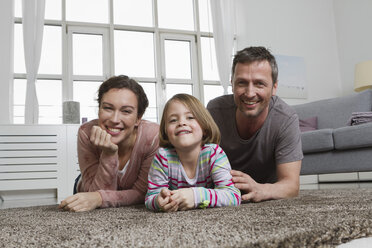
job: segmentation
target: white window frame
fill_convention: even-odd
[[[161,55],[161,75],[162,81],[161,83],[165,89],[167,84],[183,84],[192,85],[192,91],[194,96],[200,99],[200,94],[198,81],[199,77],[199,70],[197,65],[198,63],[196,51],[196,39],[195,35],[181,35],[165,33],[160,33]],[[190,46],[190,51],[191,73],[191,79],[185,79],[169,78],[166,76],[165,55],[165,49],[164,45],[166,40],[171,40],[185,42],[183,41],[189,42]]]
[[[109,29],[107,28],[90,27],[82,26],[74,26],[71,25],[67,26],[68,48],[68,71],[66,80],[63,84],[63,100],[73,100],[73,81],[99,81],[103,82],[110,77],[110,58],[109,33]],[[103,74],[102,76],[82,75],[73,75],[73,34],[98,35],[102,35],[102,63],[103,67],[102,70]]]

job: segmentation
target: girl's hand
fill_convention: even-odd
[[[102,202],[102,200],[101,196],[99,192],[82,192],[68,197],[60,203],[59,208],[65,210],[65,211],[76,212],[80,212],[89,211],[101,206]]]
[[[172,196],[170,198],[171,202],[177,202],[178,208],[178,209],[182,211],[185,210],[194,209],[195,207],[194,193],[192,189],[190,188],[182,188],[184,189],[180,189],[171,191]]]
[[[93,126],[91,131],[91,135],[90,140],[95,146],[97,146],[103,150],[103,152],[110,154],[113,154],[117,152],[118,148],[119,147],[115,144],[111,142],[111,135],[106,132],[106,131],[102,129],[98,126]]]
[[[165,212],[174,212],[178,210],[178,203],[170,200],[171,194],[172,194],[170,190],[166,188],[162,188],[161,192],[158,195],[156,200],[158,205],[159,205],[160,209],[164,211]]]

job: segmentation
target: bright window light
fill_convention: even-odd
[[[158,0],[158,11],[159,27],[164,28],[174,29],[189,30],[195,30],[194,26],[193,9],[193,0]]]
[[[184,93],[192,95],[192,85],[184,84],[167,84],[166,88],[166,92],[167,100],[168,100],[173,96],[176,94],[180,93]]]
[[[200,27],[200,31],[205,32],[213,32],[213,25],[211,9],[210,4],[210,0],[199,0],[199,11]]]
[[[202,61],[203,76],[203,80],[210,80],[219,81],[219,77],[218,73],[217,62],[216,56],[214,39],[212,38],[208,38],[202,37],[201,40]]]
[[[87,118],[87,120],[97,119],[98,117],[98,105],[97,100],[98,96],[98,92],[99,86],[103,83],[101,82],[76,81],[74,81],[73,86],[73,90],[74,94],[73,99],[74,101],[78,101],[80,104],[80,117],[83,118]]]
[[[49,20],[61,20],[62,9],[62,5],[61,0],[46,0],[45,3],[45,19]]]
[[[78,34],[73,34],[73,75],[103,75],[103,68],[102,39],[102,35]]]
[[[187,41],[165,40],[164,44],[165,48],[165,57],[166,77],[169,78],[187,79],[191,79],[191,64],[190,47],[190,43],[191,42]]]
[[[55,26],[44,26],[43,42],[42,47],[42,51],[38,74],[62,74],[62,44],[61,31],[61,27]]]
[[[140,26],[153,27],[152,0],[113,0],[114,20],[114,24],[129,25]]]
[[[15,24],[14,27],[14,72],[17,73],[26,73],[25,64],[24,50],[23,39],[23,35],[22,24]]]
[[[204,103],[206,107],[208,103],[208,102],[213,99],[219,96],[224,95],[224,90],[222,86],[220,85],[204,85]],[[228,94],[232,94],[232,88],[230,85],[228,88]]]
[[[61,80],[42,80],[38,79],[36,83],[36,88],[39,106],[39,124],[62,124],[62,84]]]
[[[44,80],[38,79],[35,83],[39,106],[39,124],[62,124],[62,84],[61,80]],[[16,124],[24,124],[24,116],[26,96],[26,79],[14,79],[14,115],[13,122]]]
[[[66,0],[66,17],[67,21],[87,22],[98,23],[109,23],[109,19],[108,17],[109,13],[108,9],[109,5],[109,0]]]
[[[140,84],[143,88],[145,92],[149,102],[149,105],[144,114],[143,119],[149,120],[150,121],[157,122],[158,120],[157,111],[156,92],[156,88],[155,83],[146,83],[140,82]]]
[[[130,77],[155,77],[154,50],[154,39],[152,33],[141,32],[123,31],[114,31],[115,50],[114,54],[115,58],[115,74],[118,75],[120,74],[127,75]]]

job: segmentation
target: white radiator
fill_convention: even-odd
[[[47,189],[57,189],[57,198],[63,198],[72,194],[73,182],[78,173],[78,169],[76,145],[77,133],[79,125],[0,125],[0,191],[28,190]]]

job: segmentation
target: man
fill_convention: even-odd
[[[215,98],[209,102],[207,107],[221,131],[221,146],[227,154],[233,169],[231,173],[236,187],[242,191],[242,200],[257,202],[273,199],[291,198],[298,195],[299,189],[299,175],[303,156],[302,151],[298,117],[294,110],[287,105],[283,100],[276,96],[278,71],[277,65],[274,57],[265,47],[249,47],[237,52],[234,58],[232,68],[232,79],[231,79],[233,95],[227,95]]]

